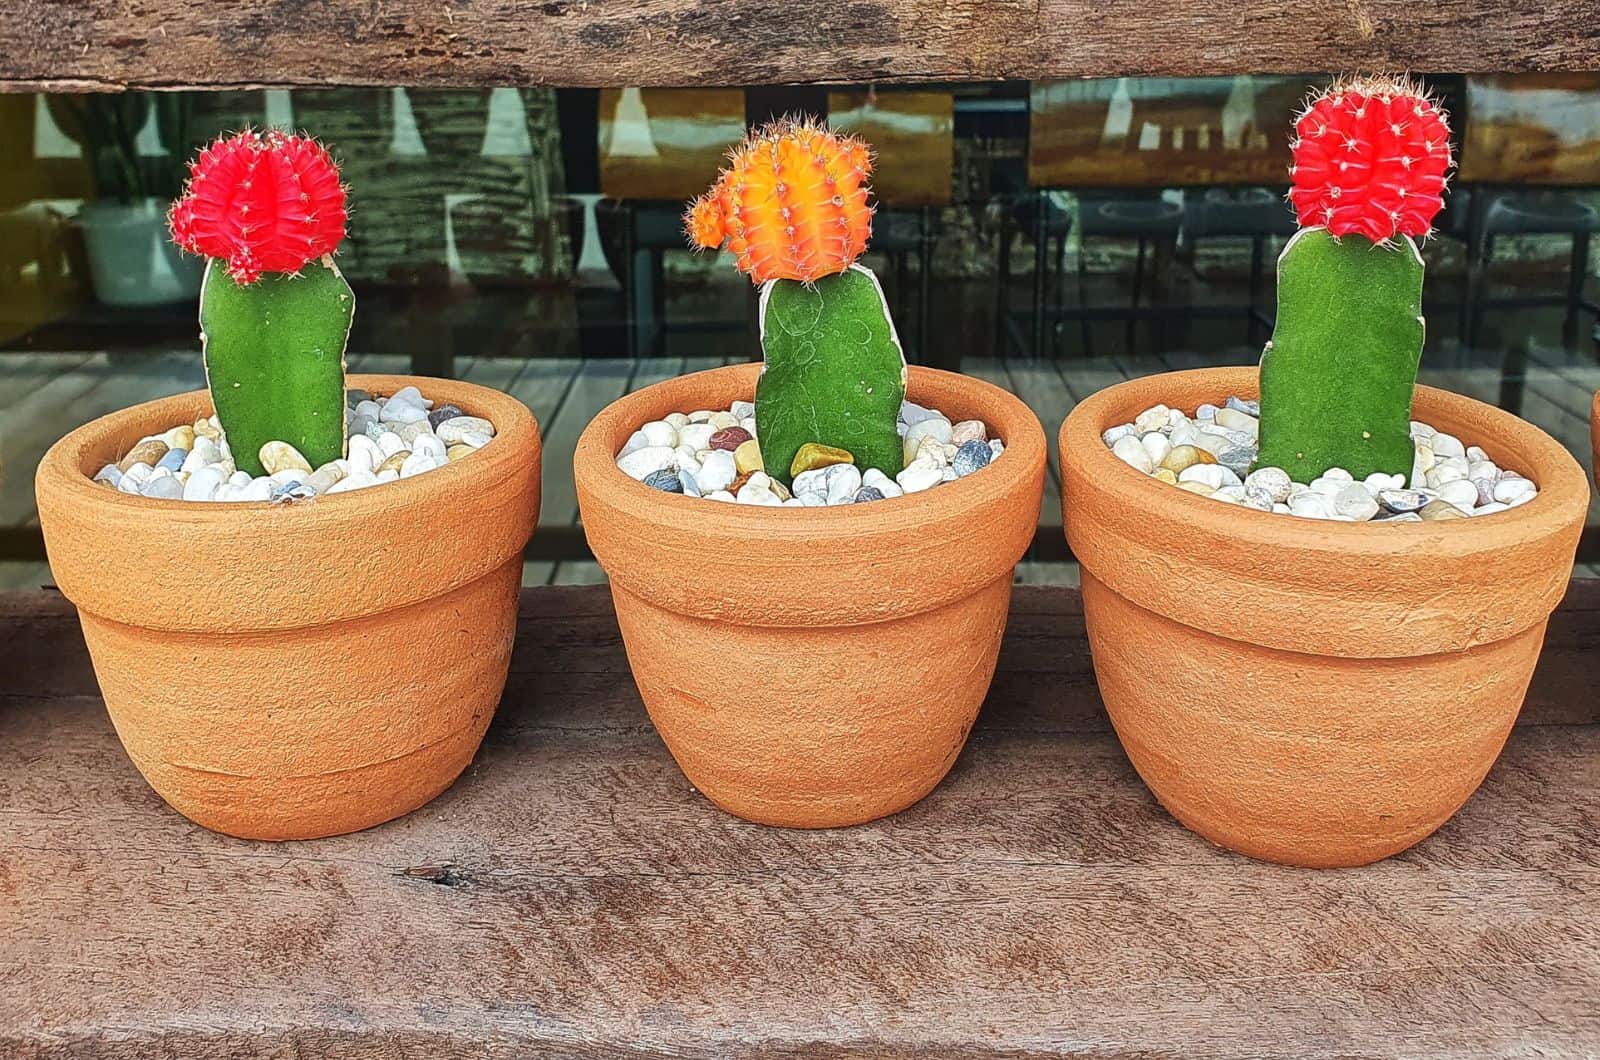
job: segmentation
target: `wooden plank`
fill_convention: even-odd
[[[1471,119],[1465,123],[1458,178],[1463,181],[1521,185],[1532,184],[1591,186],[1600,181],[1600,126],[1593,120],[1594,94],[1600,90],[1600,74],[1584,73],[1531,76],[1480,75],[1467,77],[1465,108]]]
[[[687,784],[649,724],[630,681],[605,587],[555,588],[525,592],[511,682],[479,757],[452,789],[427,808],[391,825],[314,843],[252,844],[205,833],[163,806],[127,761],[95,695],[70,607],[52,593],[0,594],[0,637],[37,659],[0,698],[0,1056],[141,1056],[720,1057],[1371,1056],[1419,1047],[1430,1055],[1586,1057],[1600,1036],[1600,857],[1591,836],[1600,805],[1600,704],[1544,679],[1552,666],[1589,681],[1600,622],[1600,585],[1577,586],[1558,614],[1529,706],[1481,791],[1435,836],[1395,860],[1344,873],[1286,870],[1220,852],[1172,822],[1138,782],[1098,710],[1074,591],[1018,588],[995,688],[952,775],[918,807],[885,821],[842,831],[796,832],[750,826],[712,808]]]
[[[679,86],[1025,79],[1128,75],[1169,76],[1369,69],[1542,71],[1594,69],[1600,62],[1600,41],[1586,29],[1597,16],[1592,2],[1533,6],[1505,0],[1445,0],[1420,18],[1405,0],[1313,5],[1267,0],[1232,6],[1181,0],[1154,7],[1136,0],[1110,0],[1087,13],[1077,0],[881,0],[846,6],[814,0],[784,5],[737,0],[718,5],[713,18],[698,0],[659,0],[653,3],[559,0],[533,7],[515,0],[373,3],[362,0],[283,0],[271,6],[162,0],[130,5],[118,0],[14,0],[0,24],[0,90],[113,90],[130,87],[289,85],[444,85]]]
[[[111,363],[105,354],[98,354],[69,371],[61,373],[6,410],[4,439],[6,468],[27,470],[23,473],[8,473],[0,487],[0,526],[36,525],[37,519],[33,493],[32,472],[48,448],[65,433],[100,416],[147,400],[204,387],[204,371],[198,351],[159,352],[126,366]]]
[[[570,469],[578,438],[591,419],[604,407],[626,393],[636,367],[635,362],[624,359],[594,359],[585,362],[573,379],[564,399],[548,424],[542,423],[544,468],[548,471],[566,468],[566,474],[549,473],[542,480],[540,526],[572,526],[578,519],[576,492]]]

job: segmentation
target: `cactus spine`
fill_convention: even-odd
[[[1394,78],[1367,78],[1336,85],[1311,101],[1295,125],[1292,200],[1302,229],[1285,246],[1278,265],[1278,316],[1261,362],[1260,465],[1282,467],[1297,481],[1308,482],[1336,466],[1360,480],[1376,472],[1405,475],[1412,469],[1411,404],[1425,333],[1420,303],[1425,269],[1415,239],[1427,235],[1439,209],[1451,160],[1448,128],[1441,112],[1411,82]]]
[[[257,456],[262,444],[279,439],[293,445],[315,468],[345,455],[344,353],[354,313],[354,293],[329,257],[291,274],[267,273],[250,286],[241,286],[229,276],[226,265],[215,258],[208,263],[200,298],[200,322],[206,372],[216,412],[238,468],[256,476],[266,473]]]
[[[730,154],[730,163],[710,190],[690,205],[684,221],[692,245],[706,249],[725,248],[736,257],[736,266],[761,287],[761,335],[765,364],[756,392],[757,436],[767,474],[787,484],[795,453],[807,442],[848,450],[861,469],[876,468],[891,476],[903,469],[903,454],[896,426],[905,386],[905,359],[877,277],[856,262],[869,239],[873,208],[868,204],[871,154],[860,140],[836,135],[812,121],[782,120],[755,131]]]

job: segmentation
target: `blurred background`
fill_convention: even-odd
[[[1052,434],[1075,401],[1112,382],[1165,369],[1255,362],[1273,323],[1275,257],[1295,224],[1286,203],[1289,127],[1306,91],[1329,78],[1301,76],[1094,80],[946,86],[566,90],[365,88],[70,96],[0,95],[0,589],[48,584],[31,475],[44,450],[65,431],[118,407],[204,385],[195,320],[200,266],[166,244],[163,214],[195,149],[221,131],[249,125],[304,129],[329,143],[352,190],[352,226],[339,262],[359,294],[350,369],[459,377],[512,392],[535,410],[545,436],[544,507],[524,572],[528,584],[600,581],[578,527],[569,456],[591,415],[624,392],[686,371],[758,358],[751,286],[721,258],[688,252],[678,224],[685,200],[705,189],[747,124],[794,112],[817,113],[875,145],[878,213],[868,261],[884,280],[909,360],[983,377],[1022,396]],[[1600,75],[1426,76],[1452,114],[1459,169],[1427,258],[1425,381],[1504,406],[1546,429],[1589,465],[1588,404],[1600,381],[1600,312],[1589,239],[1600,227]],[[1018,581],[1075,583],[1061,530],[1054,452],[1037,540]],[[1596,574],[1600,548],[1592,515],[1579,573]]]

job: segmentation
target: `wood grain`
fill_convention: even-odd
[[[47,592],[0,595],[0,636],[19,660],[0,699],[0,1054],[9,1057],[861,1057],[1589,1055],[1600,1036],[1600,853],[1592,839],[1600,804],[1600,711],[1592,695],[1592,661],[1600,628],[1600,584],[1577,582],[1559,614],[1523,720],[1484,787],[1440,833],[1403,856],[1363,870],[1324,873],[1276,868],[1217,851],[1169,820],[1134,776],[1098,709],[1074,590],[1018,590],[994,690],[956,770],[929,799],[896,818],[859,828],[806,834],[753,827],[714,810],[689,789],[641,711],[603,587],[525,591],[512,681],[479,759],[448,794],[404,820],[357,835],[304,844],[251,844],[205,833],[162,806],[126,760],[104,716],[69,606]]]
[[[1521,5],[1511,0],[1440,0],[1421,15],[1407,0],[1354,0],[1308,4],[1279,0],[1251,0],[1242,6],[1187,0],[1155,5],[1132,0],[857,0],[809,0],[788,4],[741,0],[709,5],[696,0],[456,0],[373,3],[368,0],[295,0],[226,4],[200,0],[11,0],[0,19],[0,88],[88,90],[146,87],[343,84],[444,86],[448,85],[679,86],[1017,79],[1399,69],[1506,72],[1593,69],[1600,60],[1600,40],[1589,30],[1600,18],[1596,0]]]

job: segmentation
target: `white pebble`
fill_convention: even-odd
[[[829,505],[850,503],[862,483],[862,475],[855,466],[848,464],[836,464],[822,469],[826,476],[826,500]]]
[[[238,500],[247,502],[266,501],[270,499],[273,484],[270,478],[264,476],[253,479],[241,489],[237,498]]]
[[[952,423],[940,416],[919,421],[908,428],[903,440],[904,458],[909,464],[917,458],[920,445],[924,438],[932,438],[940,444],[949,443],[953,429]]]
[[[480,417],[460,416],[441,422],[436,434],[447,446],[459,443],[474,444],[466,435],[475,433],[493,437],[494,429],[490,422]],[[671,431],[670,425],[665,425]]]
[[[331,495],[363,488],[377,484],[377,479],[371,471],[365,470],[353,469],[350,473],[331,486],[326,492]]]
[[[398,402],[392,399],[383,406],[378,418],[379,422],[390,424],[415,422],[427,419],[428,411],[420,405],[407,402]]]
[[[1459,479],[1445,483],[1437,489],[1438,498],[1466,511],[1470,511],[1478,504],[1479,494],[1477,486],[1469,480]]]
[[[933,487],[942,481],[942,468],[925,461],[914,461],[896,476],[896,481],[905,494],[915,493]]]
[[[378,436],[375,443],[385,459],[405,450],[405,444],[394,431],[385,431]]]
[[[1156,431],[1169,425],[1169,417],[1170,409],[1165,404],[1159,404],[1149,408],[1142,412],[1135,418],[1134,427],[1142,435],[1151,431]]]
[[[885,499],[902,496],[904,492],[898,484],[878,468],[870,468],[862,475],[862,486],[876,488],[884,494]]]
[[[1108,429],[1102,433],[1102,441],[1109,448],[1122,438],[1136,434],[1135,426],[1129,422]]]
[[[1142,473],[1149,474],[1153,472],[1155,465],[1140,438],[1129,435],[1118,439],[1112,449],[1113,454],[1123,461]],[[1204,465],[1209,467],[1218,465]]]
[[[424,434],[415,438],[412,444],[412,451],[414,455],[420,453],[425,454],[433,460],[434,466],[443,466],[447,461],[447,449],[444,443],[433,434]]]
[[[640,449],[646,448],[650,444],[643,431],[637,430],[629,437],[617,457],[625,456]]]
[[[350,471],[374,472],[377,467],[387,456],[372,439],[365,435],[355,435],[348,439],[348,462]]]
[[[678,438],[679,444],[687,446],[698,452],[709,448],[710,439],[714,431],[708,423],[690,423],[678,429]]]
[[[1294,484],[1288,473],[1280,468],[1268,466],[1259,468],[1247,475],[1244,481],[1245,486],[1263,490],[1275,504],[1283,502],[1287,499]]]
[[[1331,501],[1331,509],[1336,516],[1356,521],[1367,521],[1377,514],[1380,506],[1364,484],[1351,482],[1333,495]]]
[[[716,450],[707,454],[696,477],[703,492],[709,495],[726,489],[736,479],[738,474],[733,453],[725,450]]]
[[[662,446],[651,446],[631,453],[617,461],[618,468],[635,480],[641,481],[653,472],[677,466],[677,457],[673,448]]]
[[[1461,441],[1453,435],[1442,432],[1435,432],[1430,439],[1430,447],[1436,456],[1443,457],[1465,457],[1466,453],[1465,448]]]
[[[406,478],[431,470],[439,466],[432,454],[414,449],[402,462],[399,470],[400,478]]]
[[[1508,476],[1500,480],[1494,487],[1493,496],[1495,501],[1509,506],[1513,506],[1532,498],[1538,492],[1533,482],[1525,478]]]
[[[677,444],[678,432],[671,424],[664,421],[655,421],[645,424],[640,428],[649,446],[674,448]],[[444,428],[450,421],[446,421],[440,428]],[[454,433],[459,440],[459,432]]]
[[[1173,447],[1167,436],[1158,432],[1152,432],[1145,435],[1139,440],[1148,454],[1152,463],[1152,471],[1155,466],[1160,466],[1171,451]]]
[[[1196,482],[1209,487],[1214,491],[1228,485],[1239,484],[1226,481],[1231,474],[1226,467],[1216,464],[1194,464],[1180,472],[1178,476],[1179,482]]]
[[[754,416],[755,408],[754,403],[749,401],[734,401],[730,407],[730,413],[738,420],[743,420]]]

